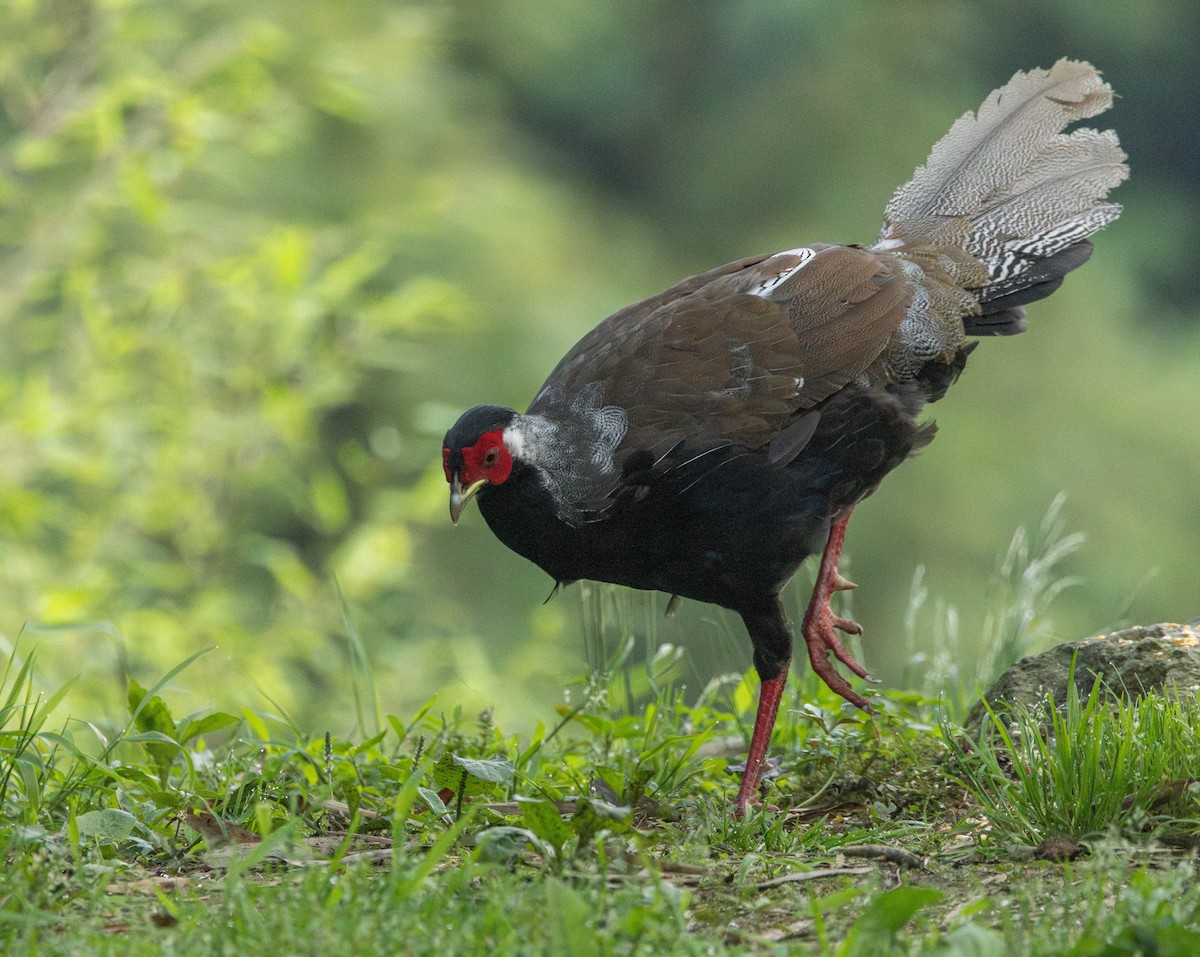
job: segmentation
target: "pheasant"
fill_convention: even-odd
[[[739,613],[748,631],[762,688],[735,810],[740,817],[756,795],[791,659],[793,636],[779,594],[806,557],[821,552],[815,587],[800,629],[812,668],[834,692],[866,711],[871,705],[834,666],[830,656],[856,676],[868,678],[838,634],[862,634],[859,624],[832,613],[830,596],[852,585],[837,570],[850,513],[897,465],[933,439],[935,427],[917,420],[926,404],[940,399],[963,370],[975,336],[1008,336],[1026,330],[1026,305],[1052,293],[1093,251],[1088,238],[1118,217],[1121,208],[1105,198],[1129,173],[1115,132],[1064,128],[1109,109],[1113,92],[1090,64],[1064,59],[1049,69],[1019,73],[956,123],[886,207],[882,232],[870,246],[818,243],[743,259],[692,277],[606,318],[563,357],[524,413],[492,405],[466,411],[444,437],[443,460],[454,524],[473,498],[497,538],[563,584],[587,578],[712,603]]]

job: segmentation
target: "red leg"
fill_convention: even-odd
[[[846,680],[834,668],[828,657],[829,652],[859,677],[870,678],[868,671],[851,656],[836,633],[835,629],[851,634],[862,634],[862,628],[856,622],[834,615],[828,602],[835,591],[856,587],[838,573],[838,563],[848,522],[853,509],[852,505],[839,514],[831,525],[812,596],[801,627],[813,669],[831,690],[865,711],[873,711],[865,697],[854,691]]]
[[[865,711],[873,711],[867,700],[856,692],[834,668],[828,657],[829,652],[859,677],[870,678],[868,671],[854,659],[841,643],[835,629],[861,635],[862,629],[856,622],[834,615],[828,603],[834,591],[857,587],[838,573],[838,562],[848,522],[853,509],[852,505],[836,516],[831,526],[811,599],[801,627],[813,669],[832,690]],[[791,633],[777,599],[764,613],[742,613],[756,651],[756,665],[760,672],[775,675],[762,681],[757,712],[747,760],[735,806],[735,816],[741,818],[756,796],[787,676],[790,655]]]
[[[786,664],[777,676],[761,683],[758,708],[747,760],[735,806],[734,817],[742,818],[748,805],[756,795],[765,761],[771,735],[786,682],[788,669]]]

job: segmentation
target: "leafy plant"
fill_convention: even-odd
[[[1085,537],[1079,533],[1068,534],[1062,513],[1067,497],[1060,491],[1047,508],[1035,532],[1030,533],[1023,524],[1016,529],[1004,554],[999,559],[980,634],[966,641],[960,630],[958,609],[937,598],[930,614],[926,615],[930,596],[923,566],[918,566],[912,581],[904,626],[908,654],[904,685],[918,689],[926,696],[944,699],[952,717],[961,721],[974,699],[972,688],[987,687],[1009,666],[1028,653],[1052,634],[1051,606],[1063,591],[1079,583],[1079,578],[1062,574],[1060,565],[1081,548]]]
[[[1200,817],[1200,765],[1194,701],[1185,697],[1152,693],[1133,699],[1112,700],[1100,692],[1099,678],[1088,696],[1081,695],[1071,675],[1065,703],[1057,704],[1050,695],[1043,708],[1021,707],[1002,715],[990,707],[978,740],[968,742],[952,729],[943,728],[952,747],[962,781],[979,803],[994,838],[1038,844],[1047,838],[1062,835],[1078,841],[1141,821],[1164,807],[1163,795],[1176,797],[1176,811],[1183,811],[1195,827]]]
[[[0,692],[4,697],[0,709],[0,811],[28,824],[33,824],[41,812],[55,768],[56,756],[55,739],[42,733],[44,726],[69,691],[70,685],[63,685],[47,698],[36,691],[32,675],[34,656],[18,657],[15,647],[7,659],[0,681]]]

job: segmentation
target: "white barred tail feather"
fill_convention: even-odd
[[[1089,63],[1061,59],[1050,69],[1019,73],[987,97],[977,112],[962,115],[935,147],[909,183],[897,190],[886,210],[884,226],[873,249],[897,256],[922,289],[886,352],[884,369],[901,381],[916,374],[925,361],[936,356],[945,361],[962,345],[963,335],[1010,334],[1024,330],[1024,304],[1049,294],[1091,254],[1090,236],[1117,218],[1122,208],[1105,198],[1129,173],[1115,132],[1082,128],[1064,133],[1068,125],[1103,113],[1112,105],[1113,91]],[[964,308],[963,291],[973,300]]]

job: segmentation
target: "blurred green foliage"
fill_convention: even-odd
[[[1059,600],[1062,638],[1129,620],[1151,621],[1196,615],[1200,455],[1200,296],[1190,259],[1200,212],[1200,121],[1189,95],[1200,86],[1200,9],[1188,0],[1154,0],[1136,19],[1111,0],[981,6],[961,0],[842,4],[544,0],[408,2],[10,0],[0,12],[0,631],[48,633],[38,667],[83,675],[118,708],[125,671],[157,673],[212,642],[223,650],[188,675],[198,706],[242,700],[254,683],[305,723],[345,726],[350,653],[338,588],[374,658],[380,695],[401,712],[440,690],[446,703],[497,704],[514,718],[546,713],[559,682],[581,664],[573,596],[540,606],[549,581],[494,542],[476,514],[451,531],[437,453],[441,434],[463,408],[485,401],[523,407],[563,350],[606,313],[689,274],[744,254],[811,241],[870,241],[887,200],[953,119],[1014,72],[1073,54],[1097,62],[1123,97],[1111,116],[1133,158],[1124,219],[1099,238],[1094,261],[1032,315],[1029,335],[983,345],[950,400],[935,409],[944,436],[861,509],[850,544],[869,661],[892,671],[913,568],[927,565],[926,584],[959,607],[965,643],[977,629],[993,567],[1017,522],[1034,522],[1061,489],[1069,525],[1089,537],[1070,570],[1086,582]],[[695,675],[749,662],[740,624],[691,607],[658,636],[690,647]]]

